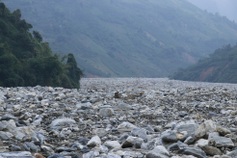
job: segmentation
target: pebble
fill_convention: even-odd
[[[140,158],[214,158],[224,158],[237,157],[237,141],[236,132],[237,118],[236,116],[237,112],[236,108],[237,84],[226,84],[177,81],[164,78],[97,78],[93,79],[83,78],[81,81],[81,89],[66,89],[58,87],[43,87],[39,86],[31,87],[18,87],[0,88],[0,158],[11,157],[34,158],[90,158],[94,157],[99,158],[129,158],[133,157]]]

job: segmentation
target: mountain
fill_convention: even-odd
[[[209,12],[216,13],[220,14],[221,16],[225,16],[231,20],[235,20],[233,21],[237,22],[236,13],[237,15],[236,5],[237,7],[237,1],[235,0],[223,0],[225,1],[219,0],[187,0],[190,2],[202,9],[203,9]]]
[[[32,0],[2,0],[12,9],[21,8],[23,17],[29,21],[43,36],[50,44],[53,50],[60,53],[65,52],[74,53],[76,60],[87,76],[120,77],[165,77],[175,72],[179,68],[183,68],[195,63],[201,58],[209,55],[213,50],[229,43],[234,44],[237,39],[237,25],[226,18],[203,11],[185,0],[59,0],[42,0],[38,1]]]
[[[188,68],[181,70],[178,71],[173,77],[173,79],[185,80],[192,81],[200,81],[215,82],[236,83],[237,83],[237,45],[233,46],[229,45],[227,45],[222,48],[218,49],[212,54],[208,57],[201,60],[196,64]]]
[[[45,86],[59,86],[69,88],[79,88],[79,81],[82,74],[81,70],[78,67],[73,54],[70,54],[65,57],[67,61],[62,62],[58,55],[54,54],[51,50],[47,42],[44,42],[42,37],[38,31],[32,30],[32,25],[28,23],[23,19],[21,17],[21,11],[18,9],[11,13],[4,3],[0,2],[0,69],[0,86],[6,87],[19,86],[34,86],[38,85]]]

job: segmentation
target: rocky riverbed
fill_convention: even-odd
[[[237,84],[215,84],[196,82],[184,82],[165,79],[127,78],[116,78],[114,79],[81,79],[81,90],[35,86],[35,87],[0,88],[0,158],[14,157],[27,158],[82,158],[170,158],[205,158],[209,157],[220,158],[226,158],[237,157],[237,150],[236,146],[237,142]]]

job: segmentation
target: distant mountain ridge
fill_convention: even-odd
[[[202,57],[206,56],[212,52],[217,48],[228,43],[235,43],[237,39],[237,25],[225,18],[205,12],[184,0],[149,0],[145,1],[141,0],[62,0],[43,0],[39,1],[31,0],[2,0],[12,9],[21,8],[23,16],[37,29],[50,44],[54,51],[74,53],[79,65],[88,76],[121,77],[164,77],[169,75],[181,68],[186,67],[196,62]]]
[[[216,51],[207,58],[205,58],[201,60],[196,64],[185,69],[183,69],[177,72],[172,78],[174,79],[192,81],[200,81],[211,82],[232,83],[237,83],[237,45],[233,46],[229,45],[227,45],[222,48],[217,49]]]
[[[187,0],[190,2],[194,4],[200,8],[205,10],[209,12],[216,13],[220,14],[221,16],[225,16],[231,20],[232,21],[233,19],[236,23],[237,21],[236,15],[237,13],[236,7],[237,5],[237,1],[235,0],[202,0]]]

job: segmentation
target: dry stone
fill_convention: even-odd
[[[148,157],[175,158],[192,158],[196,157],[205,158],[225,158],[236,157],[237,140],[236,131],[236,107],[237,85],[233,84],[192,82],[177,81],[164,78],[83,78],[81,81],[81,89],[66,89],[59,87],[12,87],[4,88],[0,87],[0,157],[13,156],[21,156],[27,158],[33,158],[34,154],[40,155],[46,158],[66,158],[79,157],[89,158],[93,157],[100,158],[129,158],[133,157],[140,158]]]

